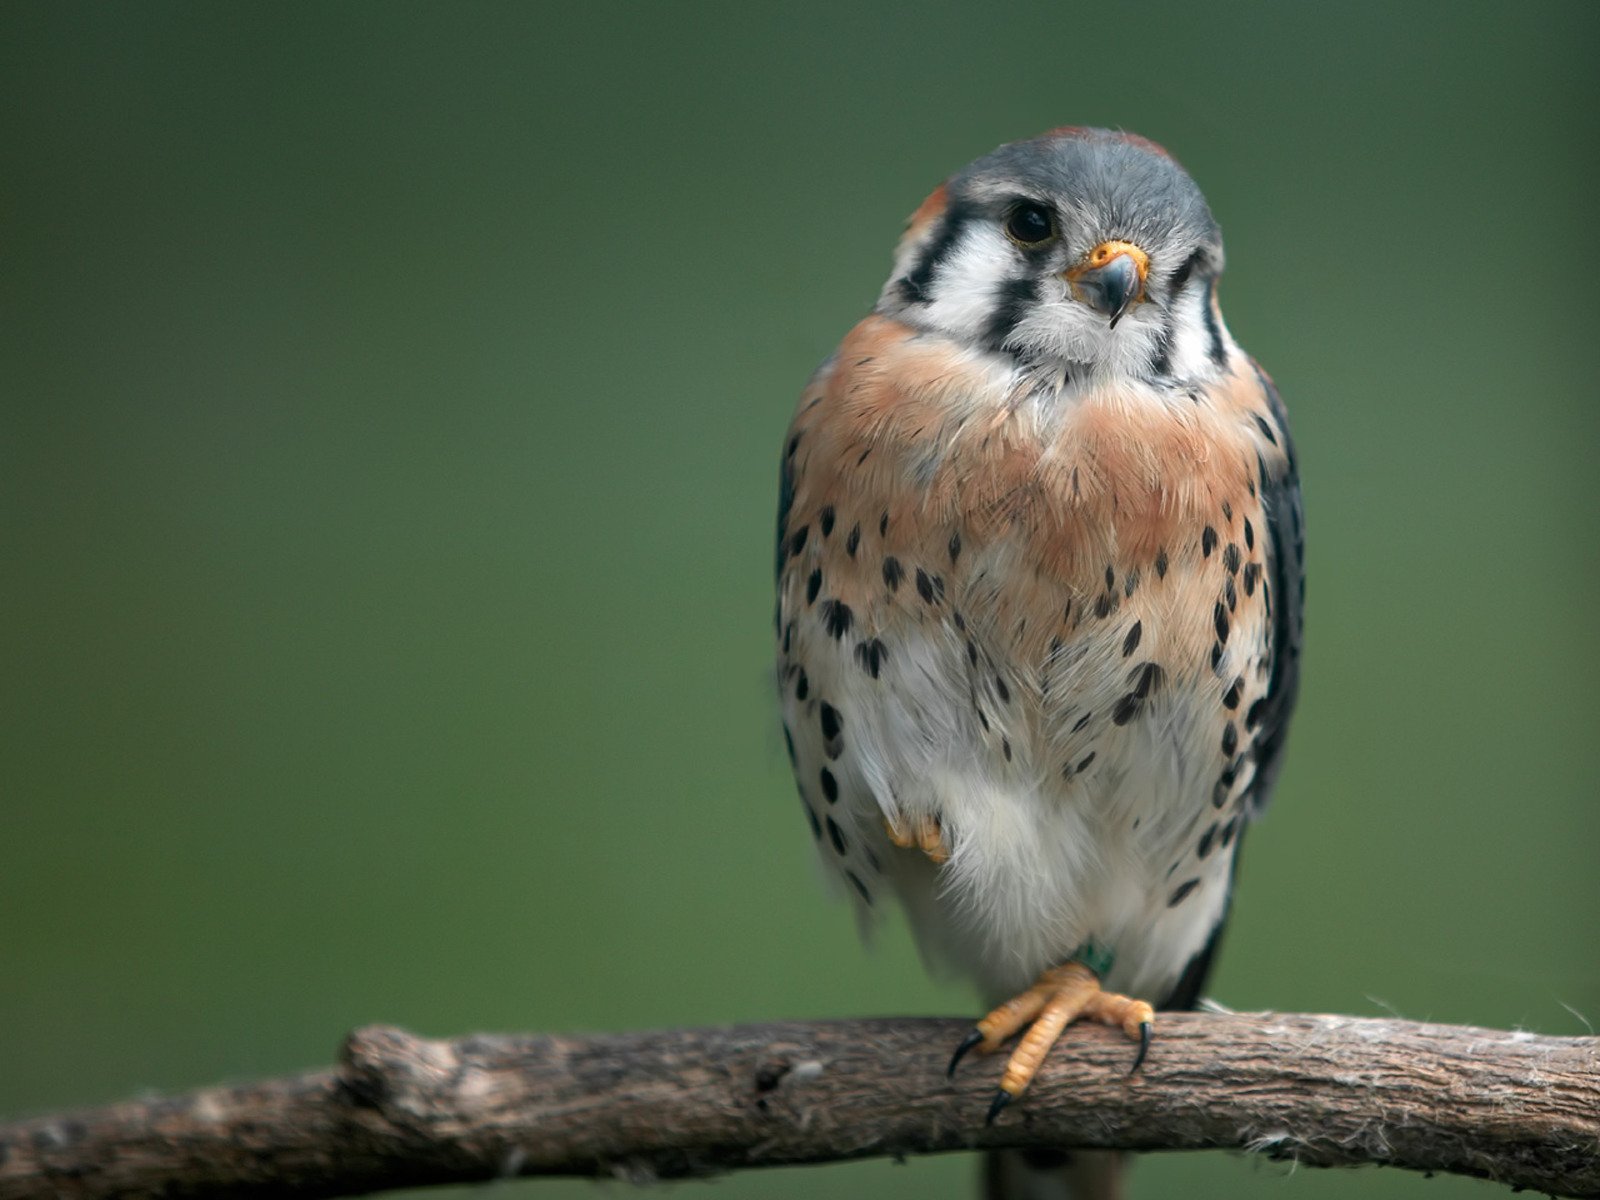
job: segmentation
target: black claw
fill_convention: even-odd
[[[947,1070],[947,1079],[952,1079],[957,1066],[966,1053],[983,1040],[984,1036],[981,1030],[973,1029],[961,1042],[956,1049],[949,1063]]]
[[[1003,1089],[998,1089],[988,1110],[985,1121],[985,1125],[992,1125],[998,1116],[1014,1098]]]
[[[1152,1040],[1152,1022],[1146,1021],[1140,1023],[1140,1045],[1133,1064],[1129,1072],[1130,1076],[1138,1071],[1145,1059]]]

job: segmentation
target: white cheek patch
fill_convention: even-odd
[[[1000,230],[988,224],[972,224],[938,266],[929,288],[931,299],[922,309],[923,318],[928,324],[969,341],[978,341],[997,308],[999,288],[1016,272],[1016,251]]]
[[[1173,373],[1180,378],[1189,378],[1206,374],[1209,369],[1209,336],[1205,327],[1206,290],[1200,281],[1192,279],[1179,298],[1172,316],[1173,339],[1169,355]]]

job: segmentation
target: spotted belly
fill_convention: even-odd
[[[1252,774],[1250,711],[1264,690],[1269,632],[1254,546],[1245,545],[1245,517],[1230,513],[1128,565],[1107,564],[1091,587],[1037,576],[1020,544],[964,536],[897,538],[891,521],[842,523],[835,512],[790,535],[780,585],[779,656],[785,726],[803,804],[822,854],[865,918],[888,892],[899,897],[929,961],[972,978],[992,997],[1008,996],[1091,940],[1115,953],[1108,986],[1159,999],[1168,992],[1222,917]],[[890,843],[884,825],[937,818],[952,854],[942,866]]]
[[[971,354],[879,316],[862,321],[808,386],[785,444],[778,542],[778,656],[785,722],[802,801],[823,857],[865,917],[897,894],[928,957],[974,977],[989,994],[1009,994],[1092,939],[1115,954],[1108,985],[1159,1000],[1209,938],[1226,906],[1231,863],[1254,794],[1255,746],[1273,667],[1265,495],[1287,465],[1268,383],[1239,355],[1207,390],[1150,387],[1134,381],[1066,393],[1037,388],[1001,356]],[[951,856],[943,864],[892,844],[883,825],[926,817],[939,820]]]

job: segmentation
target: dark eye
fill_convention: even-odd
[[[1035,246],[1051,240],[1055,235],[1055,223],[1051,212],[1043,206],[1025,201],[1013,208],[1008,215],[1004,226],[1007,236],[1020,245]]]

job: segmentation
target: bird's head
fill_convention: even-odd
[[[1000,147],[950,178],[915,212],[897,251],[894,270],[880,297],[878,311],[916,327],[941,333],[975,349],[1013,356],[1025,364],[1060,368],[1067,378],[1200,378],[1221,368],[1229,345],[1213,295],[1224,260],[1220,232],[1198,187],[1163,149],[1137,136],[1097,129],[1068,128]]]

